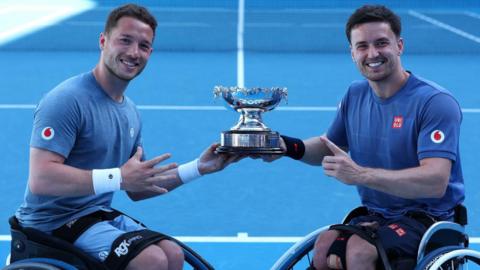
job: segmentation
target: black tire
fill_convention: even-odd
[[[1,269],[4,270],[61,270],[64,268],[59,268],[46,263],[34,262],[20,262],[18,263],[13,263]]]
[[[54,259],[44,258],[32,258],[15,262],[1,269],[4,270],[75,270],[79,269],[60,261]],[[205,259],[203,259],[200,255],[194,251],[189,247],[183,243],[173,238],[171,239],[181,246],[185,255],[186,269],[199,270],[215,270]],[[190,267],[188,269],[187,265]]]

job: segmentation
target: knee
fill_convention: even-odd
[[[168,240],[163,240],[165,241],[161,241],[161,247],[164,251],[170,263],[171,262],[183,262],[184,260],[184,253],[182,248],[177,244],[173,242]]]
[[[353,235],[349,240],[347,244],[347,261],[356,261],[354,262],[360,261],[369,262],[371,263],[376,261],[378,256],[376,247],[360,237],[355,235]]]
[[[168,270],[168,259],[165,253],[161,249],[153,245],[146,248],[139,253],[128,265],[126,269],[129,270],[140,269],[144,270],[151,269],[157,269]]]
[[[339,234],[337,231],[325,231],[317,238],[315,244],[314,249],[314,253],[313,264],[315,268],[315,269],[319,270],[326,269],[331,269],[328,267],[327,254],[328,252],[330,247]]]
[[[330,247],[337,237],[338,237],[339,233],[336,231],[331,230],[333,231],[326,231],[319,235],[316,240],[314,248],[316,254],[321,254],[325,257]]]

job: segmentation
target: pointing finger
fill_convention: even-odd
[[[153,168],[152,173],[153,174],[157,174],[162,173],[164,172],[178,167],[177,163],[171,163],[166,165]]]
[[[139,146],[138,146],[134,155],[135,159],[136,159],[140,161],[142,157],[143,153],[143,148]]]
[[[161,155],[154,158],[150,160],[146,161],[145,160],[145,165],[149,167],[152,167],[161,162],[171,157],[171,155],[170,153],[166,153],[166,154]]]
[[[332,142],[325,136],[321,136],[320,139],[329,149],[332,153],[336,156],[340,155],[345,156],[348,154]]]

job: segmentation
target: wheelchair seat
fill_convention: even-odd
[[[455,209],[454,221],[438,221],[428,228],[423,236],[419,246],[416,261],[415,259],[401,258],[394,259],[389,262],[391,269],[399,270],[426,269],[447,269],[452,270],[463,269],[464,264],[471,262],[480,265],[480,252],[478,252],[468,249],[468,237],[463,227],[467,224],[467,213],[466,208],[462,205],[458,205]],[[284,253],[275,263],[270,270],[313,269],[312,263],[314,243],[319,235],[330,228],[329,224],[312,232],[297,242]],[[351,219],[360,215],[364,215],[369,212],[366,208],[361,206],[354,209],[347,214],[342,223],[347,224]],[[429,268],[434,264],[441,264],[441,268]],[[383,269],[382,266],[376,268]]]
[[[11,231],[12,240],[11,243],[11,254],[10,261],[11,263],[22,260],[34,258],[47,258],[56,259],[69,264],[80,270],[94,269],[103,270],[107,270],[107,268],[100,262],[96,260],[67,241],[61,239],[32,228],[22,227],[15,216],[12,216],[9,220]]]
[[[11,265],[4,269],[12,270],[25,269],[60,270],[68,270],[72,269],[79,270],[109,270],[106,266],[70,243],[64,240],[32,228],[22,227],[15,216],[9,218],[12,241],[11,239],[11,250],[10,259]],[[192,249],[185,244],[172,237],[167,238],[179,245],[182,249],[185,256],[185,263],[194,270],[215,270],[208,262]],[[64,266],[66,264],[71,267]]]

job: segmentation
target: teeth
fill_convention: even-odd
[[[375,63],[372,63],[366,64],[370,67],[376,67],[382,64],[382,62],[373,62]]]
[[[133,67],[137,65],[135,63],[124,60],[122,60],[123,63],[130,67]]]

